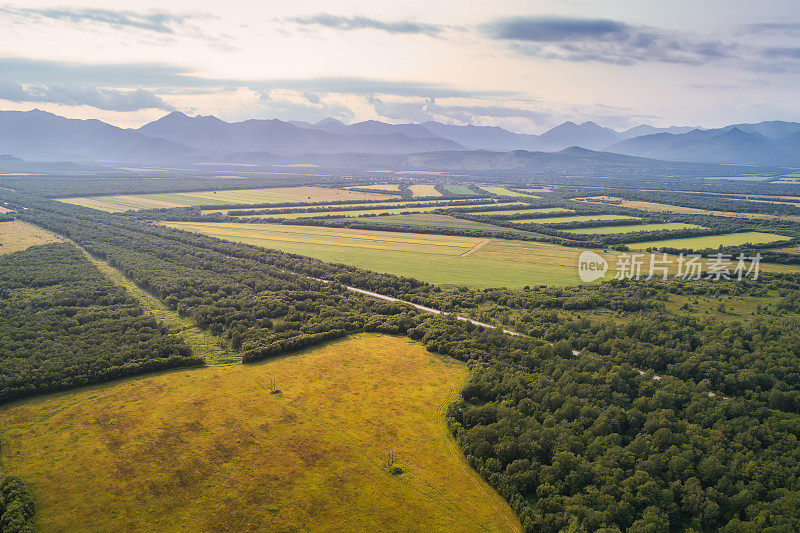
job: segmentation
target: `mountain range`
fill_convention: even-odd
[[[800,165],[800,123],[775,121],[752,124],[737,124],[715,129],[684,127],[656,128],[645,124],[620,132],[591,122],[565,122],[539,135],[515,133],[496,126],[450,125],[431,121],[418,124],[392,124],[371,120],[348,125],[330,118],[314,123],[309,122],[254,119],[230,123],[213,116],[189,116],[180,112],[172,112],[137,129],[124,129],[96,120],[69,119],[39,110],[25,112],[13,111],[0,112],[0,152],[30,161],[94,163],[170,163],[182,165],[213,161],[244,162],[254,159],[292,164],[347,153],[351,161],[357,154],[395,156],[444,152],[486,153],[482,158],[498,160],[487,153],[534,152],[559,152],[571,147],[660,160],[730,164],[781,165]],[[520,160],[510,156],[505,159]]]

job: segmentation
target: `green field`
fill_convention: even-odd
[[[683,249],[695,249],[716,248],[720,246],[735,246],[743,244],[756,244],[769,243],[784,240],[789,240],[790,237],[767,233],[759,232],[743,232],[728,234],[686,238],[672,239],[634,243],[627,245],[632,249],[645,249],[649,247],[667,247]]]
[[[328,208],[365,207],[389,207],[397,205],[404,205],[410,203],[425,205],[439,205],[450,202],[469,201],[466,199],[449,199],[427,200],[416,201],[407,199],[399,199],[391,201],[348,203],[342,203],[338,204],[324,203],[305,206],[300,206],[304,208],[319,208],[321,209]],[[233,210],[243,209],[241,208],[225,208],[221,209],[202,209],[201,214],[216,213],[227,213]],[[271,208],[255,208],[261,211],[269,212],[276,211],[282,211],[288,209],[284,207],[275,207]]]
[[[489,193],[503,196],[520,197],[537,198],[541,197],[531,194],[521,193],[509,190],[508,188],[499,186],[480,186],[479,188]]]
[[[765,181],[773,178],[773,176],[744,175],[744,176],[713,177],[706,177],[703,179],[716,180],[722,180],[745,181]]]
[[[165,225],[191,231],[196,231],[225,239],[248,243],[356,266],[375,271],[413,277],[433,283],[448,285],[463,285],[482,288],[503,286],[515,288],[538,284],[552,284],[561,285],[578,283],[577,258],[582,250],[542,243],[454,236],[272,224],[202,223],[169,222]]]
[[[600,215],[583,215],[556,217],[536,218],[515,219],[510,222],[517,223],[531,223],[550,224],[572,222],[591,221],[610,220],[638,220],[638,217],[624,215],[602,214]]]
[[[372,217],[364,221],[371,224],[394,225],[402,225],[412,227],[434,227],[444,229],[454,229],[475,230],[495,232],[504,232],[535,235],[535,233],[473,221],[456,218],[449,215],[429,214],[422,213],[420,214],[398,215]]]
[[[638,232],[647,231],[675,230],[682,229],[692,229],[701,228],[701,226],[684,223],[657,223],[653,224],[628,225],[620,226],[609,226],[584,228],[564,230],[571,233],[580,234],[617,234]]]
[[[21,477],[33,486],[37,498],[36,527],[42,531],[348,531],[519,531],[521,526],[507,503],[470,468],[448,430],[443,413],[468,378],[466,365],[427,352],[422,346],[402,337],[361,335],[256,365],[236,365],[167,372],[15,402],[0,409],[3,466],[7,472]],[[390,449],[403,473],[391,474],[386,462]],[[269,393],[272,379],[281,393]]]
[[[299,202],[322,202],[336,200],[383,200],[393,197],[378,193],[371,193],[359,191],[309,186],[305,187],[290,187],[194,192],[154,194],[64,198],[59,201],[114,212],[121,212],[132,209],[144,209],[204,205]]]
[[[554,207],[550,208],[526,208],[507,210],[495,210],[472,212],[469,214],[481,215],[479,216],[498,215],[523,214],[552,213],[570,213],[574,210],[558,207]]]
[[[419,207],[403,207],[399,208],[391,207],[371,209],[355,210],[321,211],[316,212],[254,215],[256,218],[284,218],[288,219],[307,218],[312,218],[328,216],[347,217],[357,217],[369,215],[413,213],[425,213],[448,208],[445,206],[435,205]],[[469,206],[472,207],[490,206],[494,207],[497,204],[491,203],[486,204],[480,204]]]
[[[453,194],[464,195],[476,195],[476,193],[468,187],[463,185],[457,185],[449,184],[445,185],[445,189],[449,192]]]

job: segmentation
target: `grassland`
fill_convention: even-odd
[[[529,284],[572,285],[580,283],[577,266],[579,255],[583,249],[536,242],[380,231],[271,224],[171,222],[165,225],[191,231],[195,231],[229,240],[247,243],[355,266],[378,272],[407,276],[442,285],[463,285],[477,288],[498,287],[521,288]],[[610,264],[606,278],[616,275],[618,252],[608,251],[602,254]],[[761,264],[765,271],[796,272],[798,268],[789,266]],[[673,262],[671,273],[677,269],[677,262]]]
[[[426,184],[415,184],[409,186],[409,189],[412,193],[414,197],[432,197],[443,196],[438,190],[436,190],[434,185]]]
[[[698,225],[683,223],[658,223],[654,224],[627,225],[621,226],[608,226],[565,230],[572,233],[581,234],[617,234],[638,232],[645,231],[659,231],[668,230],[691,229],[702,228]]]
[[[388,207],[372,209],[352,210],[322,211],[308,213],[296,213],[274,214],[255,215],[256,217],[265,218],[269,218],[276,217],[289,219],[306,218],[313,218],[326,216],[349,217],[356,217],[368,215],[393,214],[410,213],[425,213],[447,208],[447,206],[443,206],[436,204],[419,207],[403,207],[399,208],[393,207]],[[468,207],[480,207],[481,205],[493,207],[497,205],[493,203],[472,205]]]
[[[447,184],[449,185],[445,185],[445,189],[449,192],[453,194],[464,195],[475,195],[476,193],[468,187],[463,185]]]
[[[453,201],[452,199],[424,200],[420,201],[416,201],[406,199],[399,200],[376,202],[342,203],[338,204],[322,203],[307,206],[321,209],[328,208],[363,207],[390,207],[394,205],[403,205],[409,203],[413,203],[423,205],[438,205]],[[224,208],[220,209],[205,209],[201,210],[202,214],[215,213],[227,213],[233,209],[230,208]],[[273,208],[258,208],[267,212],[273,211],[285,210],[286,208],[277,207]]]
[[[18,220],[11,220],[13,221],[0,222],[0,254],[6,254],[26,249],[32,246],[63,241],[61,237],[37,226]]]
[[[649,247],[669,247],[683,249],[695,249],[716,248],[721,245],[728,246],[734,246],[744,244],[756,244],[769,243],[784,240],[789,240],[789,237],[774,234],[759,232],[742,232],[737,233],[686,238],[671,239],[634,243],[627,245],[632,249],[645,249]]]
[[[178,531],[346,531],[518,531],[521,527],[508,505],[470,469],[446,427],[443,411],[466,381],[467,371],[464,364],[430,354],[420,345],[399,337],[363,335],[257,365],[217,367],[165,373],[18,402],[0,410],[3,431],[2,459],[7,471],[32,483],[38,499],[37,526],[40,531]],[[386,465],[388,450],[392,450],[402,474],[392,475]],[[281,393],[270,394],[270,380],[274,380]]]
[[[551,208],[524,208],[508,210],[493,210],[474,212],[472,214],[484,216],[485,215],[498,215],[521,214],[554,213],[570,213],[574,211],[564,208],[555,207]]]
[[[642,211],[655,212],[664,212],[682,214],[695,214],[739,218],[762,219],[774,219],[795,220],[800,221],[800,217],[790,216],[779,216],[767,214],[733,212],[709,210],[664,204],[652,202],[642,201],[623,200],[619,198],[609,197],[587,197],[573,200],[594,203],[598,203],[613,202],[613,204]]]
[[[637,220],[639,219],[636,217],[624,215],[604,214],[599,215],[581,215],[557,217],[533,218],[516,219],[511,221],[517,223],[531,223],[550,224],[571,222],[594,221]]]
[[[257,203],[305,202],[320,202],[336,200],[384,200],[395,197],[382,194],[365,192],[354,190],[334,189],[310,186],[290,187],[213,191],[205,191],[174,193],[66,198],[59,199],[64,202],[114,212],[121,212],[132,209],[147,209],[161,207],[174,207],[204,205],[215,205]]]
[[[393,232],[272,224],[196,223],[174,222],[166,225],[190,231],[196,231],[226,239],[248,243],[356,266],[375,271],[415,277],[429,282],[447,285],[463,285],[480,288],[503,286],[515,288],[538,284],[574,284],[579,282],[576,265],[580,249],[533,242],[489,240],[479,238]]]
[[[744,181],[766,181],[773,178],[770,176],[745,175],[741,176],[737,176],[715,177],[706,177],[703,179],[716,180],[721,180]]]
[[[529,194],[512,191],[505,187],[497,186],[479,186],[480,189],[492,194],[496,194],[502,196],[520,197],[537,198],[541,197]]]
[[[456,218],[449,215],[431,214],[420,213],[422,214],[396,215],[376,217],[372,217],[367,221],[371,224],[394,225],[403,225],[411,227],[432,227],[444,229],[456,229],[475,230],[497,232],[507,232],[521,234],[533,234],[533,233],[495,225]]]
[[[386,191],[399,192],[399,184],[378,184],[376,185],[366,185],[346,187],[346,189],[351,190],[366,189],[381,190]]]

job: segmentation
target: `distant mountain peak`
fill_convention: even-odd
[[[345,123],[337,119],[331,117],[327,117],[315,123],[314,125],[319,126],[329,125],[342,126],[346,126]]]

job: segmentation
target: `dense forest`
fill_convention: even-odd
[[[22,195],[8,195],[24,219],[71,238],[175,309],[243,351],[245,362],[269,357],[358,331],[404,334],[423,343],[430,350],[469,362],[470,380],[446,415],[451,429],[472,466],[511,503],[527,531],[672,531],[677,530],[792,531],[800,524],[800,325],[800,278],[795,275],[765,275],[759,282],[661,281],[614,281],[579,287],[529,287],[523,290],[442,288],[422,282],[148,224],[134,219]],[[778,303],[770,310],[734,317],[669,312],[669,299],[701,297],[725,302],[729,298],[763,298]],[[345,284],[506,326],[525,335],[512,336],[457,320],[451,315],[424,315],[400,304],[376,300],[343,289]],[[67,250],[69,245],[49,245],[51,250]]]
[[[0,257],[0,394],[0,403],[33,394],[63,389],[166,368],[202,364],[201,360],[194,357],[180,338],[167,332],[118,286],[104,277],[75,246],[66,243],[43,245]]]
[[[25,483],[15,476],[5,476],[0,483],[0,531],[11,533],[34,533],[33,518],[35,507],[34,497]]]

